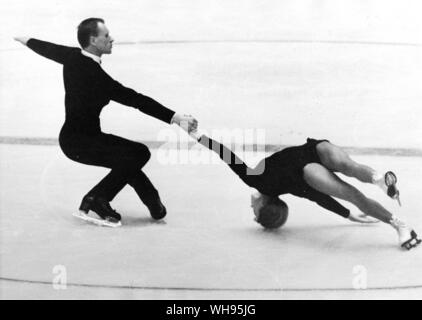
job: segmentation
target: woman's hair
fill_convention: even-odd
[[[99,22],[104,23],[104,20],[100,18],[89,18],[84,20],[79,24],[77,33],[78,41],[82,48],[85,48],[89,46],[90,37],[93,36],[97,36],[98,34],[98,24]]]
[[[288,206],[284,201],[277,197],[270,197],[258,210],[258,216],[256,221],[261,224],[264,228],[273,229],[281,227],[286,221],[288,216]]]

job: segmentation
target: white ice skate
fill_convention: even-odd
[[[384,180],[385,184],[387,187],[387,195],[391,198],[398,201],[398,203],[401,207],[400,194],[400,193],[396,186],[397,182],[397,178],[395,174],[391,171],[389,171],[385,173]]]
[[[421,240],[417,238],[417,235],[415,231],[410,228],[402,221],[397,218],[394,218],[390,220],[390,222],[391,226],[397,231],[399,239],[399,245],[403,248],[409,250],[415,247],[421,243]]]
[[[101,226],[111,227],[116,228],[114,227],[119,227],[122,225],[120,221],[114,222],[104,219],[97,217],[90,216],[83,211],[81,210],[80,210],[74,213],[73,212],[73,216],[79,219],[95,224]]]

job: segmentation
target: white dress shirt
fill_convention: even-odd
[[[100,64],[101,64],[101,59],[100,57],[93,54],[82,49],[81,52],[84,55],[92,59],[96,62]]]

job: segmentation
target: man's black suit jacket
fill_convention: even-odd
[[[65,123],[63,128],[65,132],[74,135],[95,135],[101,132],[100,121],[100,113],[103,107],[105,106],[112,100],[122,104],[136,108],[142,112],[165,122],[170,123],[175,112],[165,107],[153,99],[126,87],[116,81],[105,72],[100,65],[92,59],[82,54],[80,48],[63,46],[31,38],[27,43],[28,47],[37,53],[47,58],[55,61],[63,65],[63,74],[65,90],[65,108],[66,112]]]

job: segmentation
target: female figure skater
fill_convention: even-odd
[[[374,222],[369,216],[391,225],[398,233],[400,247],[410,250],[421,242],[415,231],[410,228],[400,219],[392,214],[377,202],[368,198],[361,192],[353,186],[340,179],[334,172],[339,172],[367,183],[375,184],[385,191],[388,196],[399,201],[399,192],[396,186],[397,179],[394,173],[390,171],[382,174],[367,166],[358,163],[351,159],[345,151],[326,140],[317,140],[308,138],[306,144],[284,149],[262,160],[254,169],[250,168],[228,148],[196,130],[190,135],[204,146],[217,153],[224,162],[249,186],[256,189],[258,193],[252,195],[252,205],[257,221],[259,222],[261,212],[268,206],[282,202],[277,196],[287,193],[310,200],[329,210],[353,221],[365,223]],[[359,208],[364,214],[360,215],[354,214],[331,197],[338,198],[350,202]]]

